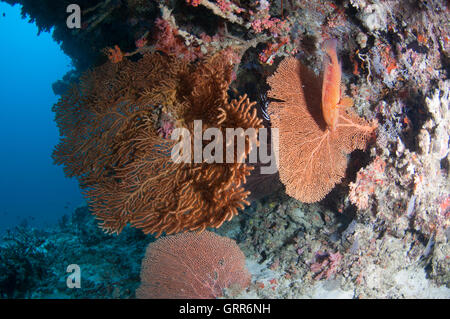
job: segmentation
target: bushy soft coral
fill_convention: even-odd
[[[253,20],[251,24],[253,31],[257,33],[263,32],[265,30],[269,30],[269,31],[274,37],[278,36],[281,32],[290,30],[289,29],[289,25],[288,27],[287,21],[283,21],[277,18],[270,18],[270,16],[265,16],[264,18],[258,19]]]
[[[114,48],[107,48],[105,51],[106,54],[109,60],[113,63],[118,63],[122,61],[124,56],[124,55],[118,45],[115,45]]]
[[[231,5],[230,1],[226,0],[217,0],[217,4],[221,11],[225,13],[229,12],[231,9]]]
[[[178,57],[190,62],[202,57],[204,56],[199,46],[195,46],[193,45],[187,46],[182,38],[178,35],[178,31],[171,26],[169,22],[163,19],[159,18],[155,22],[155,26],[157,30],[155,37],[156,37],[155,49],[163,52],[167,54],[174,54]]]

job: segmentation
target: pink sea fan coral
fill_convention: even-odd
[[[147,249],[146,254],[142,262],[141,275],[141,285],[136,292],[137,298],[164,298],[205,299],[221,297],[225,288],[236,290],[241,290],[249,285],[251,277],[245,266],[245,257],[235,241],[208,231],[200,233],[195,232],[179,234],[162,238],[150,244]]]

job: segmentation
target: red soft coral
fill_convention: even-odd
[[[199,58],[203,57],[200,47],[193,44],[188,47],[184,42],[183,38],[178,35],[178,31],[171,26],[169,22],[163,19],[159,18],[155,21],[155,26],[157,30],[156,35],[156,41],[155,46],[156,50],[162,51],[167,54],[173,54],[182,59],[191,62]]]

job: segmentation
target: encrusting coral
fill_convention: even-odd
[[[364,149],[373,133],[376,127],[356,115],[350,108],[337,108],[338,114],[334,130],[328,126],[324,119],[321,106],[321,85],[318,77],[311,71],[294,58],[290,57],[284,59],[280,64],[275,74],[267,79],[271,89],[267,96],[273,99],[268,108],[273,128],[279,128],[279,152],[277,160],[281,180],[286,187],[287,194],[303,202],[315,202],[321,200],[345,175],[347,164],[347,159],[346,155],[356,149]]]
[[[87,189],[86,194],[92,210],[101,223],[101,227],[108,233],[118,233],[129,223],[147,233],[174,233],[184,231],[202,230],[208,227],[219,227],[225,220],[229,220],[247,203],[246,198],[249,194],[242,186],[253,167],[242,163],[197,163],[193,161],[178,163],[171,160],[171,150],[177,141],[167,139],[167,130],[173,127],[187,128],[193,137],[194,120],[202,120],[202,133],[210,127],[219,128],[223,134],[226,128],[260,128],[261,123],[252,104],[246,96],[228,102],[227,90],[231,81],[232,65],[219,53],[195,64],[177,58],[156,53],[146,53],[137,63],[126,59],[117,63],[107,63],[85,74],[79,85],[75,85],[55,106],[56,118],[62,137],[53,154],[56,163],[63,164],[66,175],[78,177],[81,186]],[[252,143],[247,135],[244,156],[250,154]],[[160,125],[162,115],[169,124]]]

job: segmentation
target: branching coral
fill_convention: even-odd
[[[219,227],[225,220],[229,220],[247,203],[246,198],[249,194],[242,186],[253,167],[240,163],[196,163],[192,160],[188,163],[175,163],[171,158],[170,153],[176,141],[165,139],[161,133],[157,113],[162,112],[180,128],[187,128],[193,137],[194,120],[202,120],[202,132],[211,127],[219,128],[224,134],[226,128],[259,128],[261,123],[252,104],[245,96],[238,100],[228,101],[227,90],[231,80],[232,67],[220,53],[195,65],[171,56],[155,54],[145,54],[138,62],[132,62],[127,59],[115,64],[107,63],[82,76],[81,85],[75,85],[55,106],[56,120],[63,136],[53,155],[56,163],[63,164],[67,176],[78,176],[81,185],[87,189],[86,193],[95,216],[102,221],[101,226],[106,232],[119,233],[128,222],[147,233],[172,233],[190,230],[202,230],[208,227]],[[248,155],[251,149],[251,138],[247,136],[244,155]]]
[[[12,230],[8,230],[1,240],[0,251],[0,298],[29,298],[31,292],[40,285],[40,281],[48,275],[49,266],[52,262],[45,253],[49,245],[45,240],[47,234],[32,229],[24,226],[20,226]]]
[[[316,75],[305,67],[297,60],[293,58],[286,58],[280,64],[275,74],[267,80],[272,89],[268,92],[269,97],[276,100],[270,103],[269,110],[272,126],[279,129],[279,153],[278,162],[281,181],[285,184],[287,194],[303,202],[315,202],[320,200],[344,177],[347,164],[347,159],[346,155],[356,149],[364,149],[374,130],[374,126],[361,119],[350,109],[339,108],[338,118],[335,131],[328,129],[321,111],[321,85]]]

